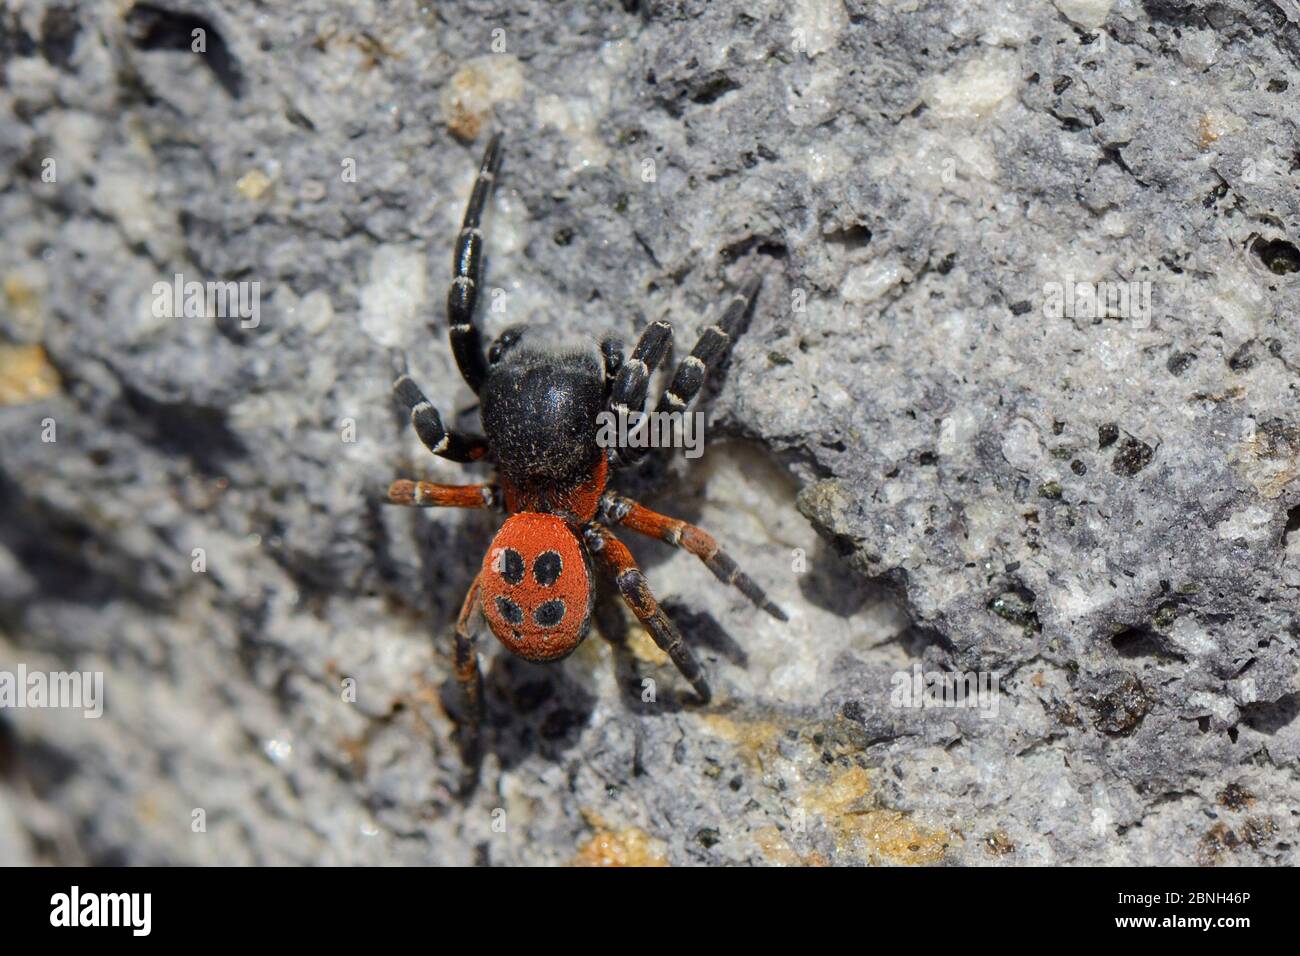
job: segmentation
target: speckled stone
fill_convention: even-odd
[[[400,4],[307,0],[266,15],[229,0],[190,0],[183,13],[30,0],[0,12],[0,323],[7,346],[42,346],[58,388],[0,405],[0,666],[105,671],[106,713],[97,721],[66,711],[0,711],[0,862],[169,863],[1169,864],[1297,862],[1300,590],[1300,293],[1295,145],[1300,25],[1281,5],[1238,0],[957,0]],[[569,660],[544,668],[512,658],[484,634],[489,749],[480,789],[462,802],[445,696],[450,626],[494,528],[490,516],[406,511],[377,503],[393,477],[472,482],[482,473],[428,456],[389,397],[389,348],[405,349],[416,378],[449,419],[474,404],[450,360],[442,311],[453,237],[483,141],[500,129],[508,152],[488,218],[487,331],[522,321],[631,340],[650,319],[674,322],[678,357],[745,275],[765,277],[749,329],[708,400],[705,457],[653,465],[624,486],[713,532],[791,614],[783,626],[716,584],[694,559],[649,541],[633,546],[654,588],[710,670],[718,699],[705,709],[635,627],[626,655],[594,636]],[[158,316],[154,286],[186,279],[257,282],[257,319]]]

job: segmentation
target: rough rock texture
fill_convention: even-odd
[[[306,0],[270,14],[231,0],[79,5],[19,0],[0,12],[0,315],[0,669],[104,671],[108,703],[99,721],[65,709],[0,711],[0,862],[1297,863],[1300,593],[1300,249],[1300,7],[1289,0],[936,0],[581,3],[378,3]],[[766,277],[752,325],[710,400],[707,455],[639,476],[653,503],[714,529],[792,615],[788,626],[763,618],[684,555],[637,543],[652,583],[709,666],[719,699],[703,709],[636,628],[626,661],[596,637],[560,666],[526,665],[484,639],[491,751],[473,799],[454,797],[458,761],[441,701],[451,621],[494,527],[489,516],[405,511],[375,503],[394,476],[457,482],[468,471],[424,453],[388,394],[388,348],[404,347],[429,395],[447,414],[473,404],[448,358],[442,306],[454,229],[488,130],[506,134],[508,154],[489,217],[488,332],[521,320],[632,338],[647,319],[672,319],[680,357],[717,301],[749,272]],[[153,288],[174,277],[259,283],[259,319],[156,316]],[[996,683],[981,707],[907,707],[914,675],[942,671]],[[643,677],[657,680],[658,701],[640,701]]]

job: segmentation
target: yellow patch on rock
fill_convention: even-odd
[[[862,862],[873,864],[933,864],[943,861],[948,846],[958,837],[941,828],[933,828],[917,823],[909,813],[874,805],[870,773],[859,766],[842,769],[825,785],[812,782],[821,777],[791,766],[790,780],[799,782],[789,795],[792,810],[802,813],[805,827],[824,826],[834,835],[837,863]],[[742,720],[716,713],[703,715],[700,721],[707,732],[734,745],[740,758],[763,771],[782,765],[777,746],[787,728],[768,720]],[[754,838],[765,859],[775,865],[830,865],[821,854],[801,855],[778,826],[770,826],[754,831]]]
[[[496,102],[517,98],[522,94],[524,86],[522,65],[518,59],[509,54],[489,54],[470,61],[455,73],[445,88],[442,97],[443,118],[450,132],[463,141],[474,141],[479,135]]]
[[[240,194],[251,200],[256,200],[262,197],[271,187],[272,181],[265,173],[257,169],[252,169],[237,180],[236,187]]]
[[[739,721],[720,714],[705,714],[702,719],[705,728],[714,735],[733,744],[741,757],[751,764],[759,766],[763,764],[765,755],[774,751],[780,728],[770,721]]]
[[[634,827],[612,830],[597,816],[584,810],[584,815],[595,829],[593,836],[579,848],[569,865],[589,867],[667,867],[666,848],[662,841],[651,837],[639,828]]]
[[[0,345],[0,405],[13,405],[36,401],[56,393],[60,387],[58,374],[48,360],[45,350],[39,345],[14,346],[10,345]]]
[[[804,803],[810,817],[819,818],[836,832],[836,851],[853,856],[865,856],[870,863],[931,864],[941,862],[951,838],[945,830],[928,828],[915,823],[909,815],[897,810],[870,807],[867,802],[871,788],[869,772],[858,767],[851,767],[833,779],[829,785],[811,793]]]
[[[1202,115],[1198,123],[1199,139],[1199,145],[1202,150],[1208,149],[1222,137],[1240,132],[1246,128],[1246,122],[1232,112],[1212,110]]]
[[[628,630],[627,648],[636,660],[657,667],[664,667],[671,663],[670,657],[655,644],[653,640],[643,627],[638,624]]]
[[[1300,428],[1280,424],[1271,423],[1260,428],[1231,452],[1230,460],[1242,478],[1250,483],[1261,497],[1270,500],[1277,499],[1290,484],[1300,478]]]
[[[18,275],[12,274],[5,277],[3,285],[4,293],[10,307],[16,312],[30,312],[38,306],[38,297],[34,289]]]
[[[803,857],[788,842],[779,828],[775,826],[767,826],[754,831],[752,835],[767,864],[778,866],[811,866],[824,867],[830,864],[821,853],[815,852]]]

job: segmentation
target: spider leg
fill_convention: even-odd
[[[651,375],[661,362],[671,346],[672,328],[666,321],[656,321],[649,324],[642,334],[630,357],[622,364],[609,395],[609,409],[622,420],[629,420],[631,415],[643,413]],[[632,449],[617,448],[615,452],[616,461],[627,460]],[[643,419],[634,425],[639,428],[645,424]]]
[[[733,585],[761,609],[781,621],[789,620],[786,613],[769,599],[765,593],[718,544],[714,538],[701,528],[654,511],[628,498],[606,491],[601,500],[601,514],[609,524],[624,526],[634,531],[683,549],[698,557],[720,581],[727,585]]]
[[[480,576],[476,575],[468,591],[455,627],[453,660],[456,680],[461,689],[465,707],[457,726],[463,769],[460,789],[462,794],[470,793],[477,783],[481,759],[481,729],[483,713],[482,675],[479,668],[475,636],[469,626],[477,606]]]
[[[436,409],[407,373],[404,359],[399,355],[394,358],[399,373],[393,384],[394,395],[409,408],[411,421],[422,443],[433,453],[450,460],[464,463],[478,460],[486,454],[488,446],[485,438],[446,429]]]
[[[625,414],[630,411],[643,411],[650,377],[671,346],[672,328],[666,321],[656,321],[649,324],[640,337],[631,355],[618,371],[610,397],[610,410]]]
[[[741,323],[761,286],[761,277],[753,276],[744,283],[741,288],[729,301],[720,320],[704,330],[689,356],[680,363],[669,387],[665,392],[657,407],[658,411],[680,411],[690,403],[702,387],[708,371],[716,367],[725,359],[741,329]]]
[[[584,540],[589,551],[603,562],[612,575],[624,601],[647,629],[655,643],[667,654],[681,673],[692,686],[701,702],[707,704],[711,699],[711,691],[700,665],[676,627],[659,606],[648,586],[643,574],[626,547],[609,529],[593,524],[584,528]]]
[[[453,263],[453,278],[447,299],[450,345],[462,376],[473,391],[478,394],[487,373],[487,365],[484,353],[481,332],[475,321],[474,314],[481,278],[483,239],[480,221],[500,163],[500,135],[493,135],[485,150],[456,242]]]
[[[387,495],[388,501],[393,504],[420,507],[447,507],[501,510],[502,499],[499,487],[494,484],[477,484],[458,486],[437,484],[400,478],[390,485]]]
[[[622,342],[615,337],[611,336],[604,339],[600,344],[600,350],[603,358],[607,401],[616,380],[617,375],[623,364],[624,359]]]
[[[659,413],[683,412],[703,386],[709,371],[721,364],[728,355],[761,284],[761,277],[753,276],[744,283],[740,289],[729,301],[720,319],[706,328],[700,336],[690,354],[679,363],[670,384],[657,404],[655,411]],[[649,448],[629,448],[622,457],[625,464],[632,464],[644,457]]]
[[[464,771],[459,791],[464,795],[472,791],[477,782],[481,757],[480,740],[482,717],[482,679],[477,660],[475,637],[469,626],[475,610],[481,576],[476,575],[468,591],[459,615],[454,634],[453,660],[455,676],[461,691],[464,706],[457,727]],[[498,486],[489,484],[458,486],[441,485],[403,479],[393,482],[388,491],[388,500],[395,504],[429,507],[500,508],[501,500]]]

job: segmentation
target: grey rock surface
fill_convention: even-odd
[[[0,281],[0,669],[103,671],[105,715],[53,709],[0,710],[0,862],[316,863],[1039,864],[1296,863],[1300,754],[1300,336],[1299,6],[1290,1],[773,0],[607,4],[299,2],[274,14],[234,2],[81,5],[19,0],[0,11]],[[446,348],[443,306],[454,232],[488,131],[503,131],[508,153],[488,220],[487,331],[521,320],[629,340],[652,318],[675,323],[680,357],[729,290],[755,271],[766,279],[750,328],[710,397],[705,458],[673,457],[631,480],[649,503],[710,528],[791,613],[783,626],[721,588],[689,556],[633,542],[653,586],[711,670],[717,701],[703,709],[635,626],[627,660],[595,636],[563,664],[540,667],[512,658],[484,635],[490,751],[474,797],[454,796],[459,764],[443,699],[451,623],[495,527],[490,516],[405,511],[376,503],[394,477],[470,482],[483,473],[428,456],[389,397],[389,349],[405,349],[426,392],[448,414],[473,405]],[[159,317],[153,288],[175,277],[258,283],[258,316]],[[992,690],[974,706],[922,706],[909,692],[938,671]]]

